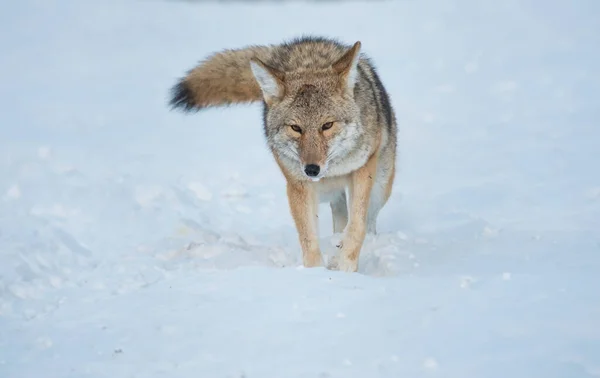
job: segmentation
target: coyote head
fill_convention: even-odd
[[[329,67],[316,69],[303,68],[289,72],[280,71],[255,58],[250,63],[253,74],[261,89],[265,105],[265,133],[270,147],[294,174],[313,180],[318,180],[327,175],[327,168],[345,157],[355,145],[361,134],[360,110],[356,103],[354,87],[357,83],[360,42],[356,43]]]

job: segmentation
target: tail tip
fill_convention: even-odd
[[[171,110],[178,109],[188,112],[192,111],[197,109],[192,91],[187,82],[183,79],[182,79],[171,88],[170,99],[168,103],[171,108]]]

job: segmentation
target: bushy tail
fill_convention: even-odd
[[[251,58],[257,58],[263,61],[268,60],[274,47],[268,46],[252,46],[246,48],[222,51],[210,56],[190,71],[172,87],[169,105],[173,108],[180,108],[187,111],[204,109],[205,108],[240,103],[256,102],[262,100],[262,92],[251,70],[250,62]]]

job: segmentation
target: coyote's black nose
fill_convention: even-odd
[[[304,170],[307,175],[311,177],[314,177],[318,175],[320,171],[320,167],[317,165],[313,164],[309,164],[307,165],[306,165]]]

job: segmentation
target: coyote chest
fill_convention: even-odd
[[[318,194],[318,203],[329,203],[337,200],[342,193],[350,183],[350,175],[344,175],[342,176],[333,177],[329,178],[325,178],[313,184]]]

